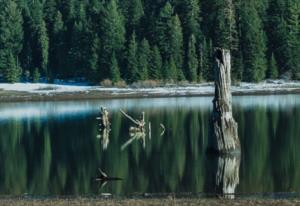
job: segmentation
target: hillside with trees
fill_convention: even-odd
[[[186,80],[190,82],[209,81],[213,78],[212,55],[214,46],[232,50],[232,76],[234,81],[244,81],[257,82],[267,78],[276,78],[282,75],[288,75],[293,79],[300,79],[300,0],[143,0],[1,0],[0,9],[0,80],[6,82],[30,81],[37,82],[42,77],[49,82],[58,79],[83,78],[96,84],[107,78],[114,83],[124,80],[128,83],[146,80],[181,81]]]

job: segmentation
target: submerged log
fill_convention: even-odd
[[[221,154],[232,153],[240,151],[240,142],[238,136],[238,126],[233,117],[232,112],[232,95],[230,90],[231,82],[231,60],[230,51],[222,49],[216,49],[215,54],[215,96],[213,102],[213,112],[211,118],[209,144],[209,150]]]

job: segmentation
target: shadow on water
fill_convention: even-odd
[[[181,98],[96,101],[71,102],[26,103],[0,104],[0,195],[21,195],[25,193],[35,195],[82,195],[99,194],[99,188],[92,179],[98,176],[98,167],[114,177],[122,177],[123,181],[110,182],[100,192],[121,195],[151,193],[172,193],[181,194],[216,193],[232,198],[234,194],[271,193],[278,192],[291,193],[300,191],[300,129],[298,122],[300,115],[300,95],[288,95],[286,96],[235,97],[233,103],[234,116],[239,125],[239,134],[243,153],[240,159],[232,158],[210,158],[204,153],[207,147],[208,121],[211,110],[211,98]],[[145,149],[140,141],[132,141],[123,151],[121,147],[130,139],[129,128],[134,125],[118,112],[121,107],[133,117],[139,117],[141,112],[145,111],[145,122],[151,122],[151,139],[145,138]],[[96,119],[101,105],[105,106],[110,110],[111,132],[103,132],[101,139],[96,138],[99,133],[99,129]],[[161,124],[165,126],[165,134],[161,136],[162,131]]]

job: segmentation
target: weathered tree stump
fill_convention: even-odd
[[[209,150],[215,152],[219,154],[226,154],[231,153],[240,152],[240,142],[238,136],[238,126],[233,117],[232,112],[232,95],[230,90],[231,84],[231,60],[230,51],[218,48],[215,52],[215,83],[215,96],[213,102],[213,112],[211,117],[209,141]]]

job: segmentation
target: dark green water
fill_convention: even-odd
[[[21,195],[25,193],[36,195],[87,195],[105,192],[121,195],[138,193],[201,192],[211,193],[216,191],[216,179],[218,172],[218,168],[222,168],[222,161],[216,159],[206,155],[209,116],[211,111],[211,97],[187,98],[145,99],[67,102],[21,103],[0,103],[0,195]],[[228,192],[242,193],[271,192],[300,192],[300,95],[284,95],[282,96],[254,96],[234,97],[233,104],[234,116],[239,125],[239,134],[242,146],[242,155],[239,161],[230,161],[228,172],[231,177],[231,188],[227,188]],[[135,140],[121,152],[121,146],[130,138],[128,132],[129,127],[133,125],[119,111],[120,107],[137,119],[144,110],[146,114],[146,120],[151,121],[152,127],[151,141],[147,135],[144,149],[142,140]],[[100,106],[106,106],[111,112],[112,129],[107,150],[103,149],[102,140],[97,139],[98,129],[96,118],[98,114]],[[97,168],[101,168],[111,176],[124,178],[124,181],[110,182],[102,188],[92,179],[98,175]],[[162,137],[160,123],[166,126],[166,132]]]

